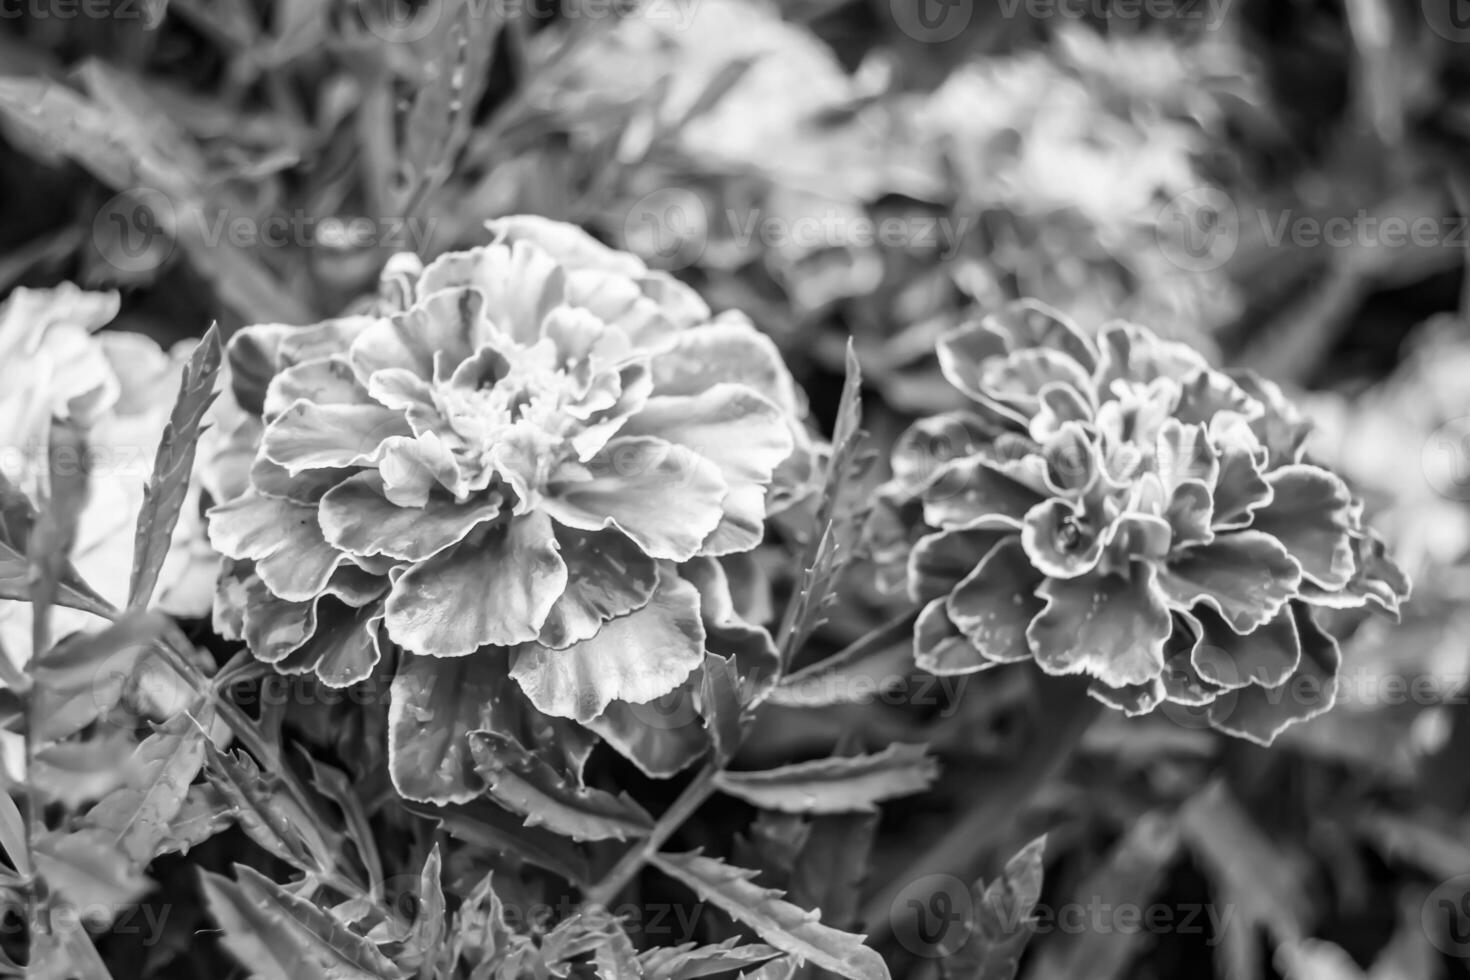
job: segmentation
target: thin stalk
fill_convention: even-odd
[[[1019,814],[1042,787],[1061,771],[1102,707],[1100,703],[1086,694],[1087,680],[1074,678],[1042,677],[1033,736],[1018,756],[1008,761],[951,830],[894,879],[890,881],[865,905],[861,920],[872,944],[880,941],[897,928],[899,917],[911,914],[911,906],[895,907],[898,900],[913,882],[932,875],[959,876],[967,882],[979,873],[981,860],[1002,836],[1011,831]]]
[[[715,790],[715,779],[723,766],[718,760],[711,760],[700,771],[656,823],[649,835],[626,853],[602,879],[586,891],[583,905],[607,908],[678,828],[704,803]]]

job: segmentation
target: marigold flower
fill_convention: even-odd
[[[678,688],[704,661],[707,632],[690,566],[751,550],[762,540],[767,514],[788,505],[810,478],[812,448],[799,421],[805,408],[773,344],[739,314],[715,317],[693,291],[566,224],[519,216],[492,222],[493,244],[443,255],[426,266],[400,255],[385,272],[381,310],[298,328],[266,324],[242,330],[228,348],[236,413],[222,421],[228,439],[213,450],[211,541],[228,559],[216,605],[216,623],[284,672],[313,672],[328,685],[345,686],[367,679],[391,642],[416,660],[496,657],[537,710],[591,724],[616,704],[648,703]]]
[[[1330,706],[1339,659],[1336,644],[1313,620],[1312,607],[1375,606],[1395,616],[1409,584],[1362,521],[1361,507],[1340,477],[1303,459],[1308,426],[1269,381],[1213,369],[1195,350],[1128,323],[1107,324],[1094,341],[1040,303],[1020,303],[942,336],[938,351],[946,378],[976,404],[974,410],[923,419],[901,439],[894,455],[894,479],[885,492],[888,539],[877,554],[906,559],[908,589],[924,606],[914,634],[919,666],[939,674],[968,673],[1008,662],[1034,660],[1045,673],[1089,675],[1094,697],[1134,715],[1166,702],[1201,707],[1214,727],[1261,742]],[[1302,675],[1313,679],[1313,697],[1283,696],[1282,685]],[[894,547],[893,530],[922,522],[913,547]]]

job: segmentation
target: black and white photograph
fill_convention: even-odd
[[[0,0],[0,978],[89,980],[1453,980],[1470,970],[1470,3],[1465,0]]]

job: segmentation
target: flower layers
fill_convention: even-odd
[[[1409,585],[1361,520],[1361,508],[1338,475],[1303,460],[1308,427],[1269,381],[1215,371],[1192,349],[1125,322],[1105,326],[1095,341],[1040,304],[1021,303],[943,336],[938,349],[946,378],[975,403],[974,410],[921,420],[900,441],[883,512],[893,527],[922,520],[924,533],[911,546],[887,550],[906,559],[908,589],[924,606],[914,637],[919,665],[937,673],[964,673],[1031,658],[1048,674],[1087,674],[1093,696],[1132,715],[1168,702],[1200,710],[1214,727],[1261,742],[1332,705],[1338,661],[1337,645],[1313,620],[1312,607],[1374,606],[1395,615]]]
[[[698,573],[761,542],[767,513],[788,505],[812,466],[797,392],[772,343],[739,316],[715,317],[688,288],[564,224],[523,216],[495,222],[496,242],[420,264],[409,256],[395,258],[385,275],[380,314],[338,318],[305,328],[265,325],[246,328],[229,345],[235,415],[221,422],[229,436],[213,450],[211,541],[228,558],[215,608],[217,623],[283,672],[313,672],[328,685],[346,686],[368,678],[390,645],[403,651],[393,688],[393,725],[421,734],[403,738],[395,778],[406,796],[460,799],[464,732],[490,726],[495,672],[507,673],[538,711],[595,726],[629,705],[647,704],[681,687],[704,662],[711,605]]]

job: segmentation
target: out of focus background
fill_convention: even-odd
[[[692,283],[716,309],[741,308],[783,348],[825,429],[838,404],[845,344],[851,336],[868,385],[865,421],[883,445],[914,417],[950,406],[932,354],[938,333],[1009,298],[1038,297],[1091,326],[1126,317],[1282,382],[1319,422],[1311,451],[1349,476],[1417,586],[1402,626],[1350,621],[1337,710],[1288,731],[1271,751],[1224,739],[1188,715],[1103,719],[1033,821],[1051,827],[1045,903],[1087,910],[1078,928],[1057,924],[1032,945],[1025,977],[1401,978],[1463,975],[1470,938],[1470,584],[1470,251],[1470,6],[1454,0],[644,0],[0,0],[0,292],[62,283],[120,291],[123,310],[112,326],[171,344],[251,322],[309,323],[362,302],[393,252],[432,254],[485,240],[484,220],[521,211],[572,221]],[[941,790],[883,818],[873,873],[895,879],[958,813],[1007,735],[1008,692],[984,691],[929,729],[951,761]],[[877,592],[856,584],[825,639],[836,645],[890,616]],[[770,754],[843,738],[849,715],[796,717],[771,739]],[[895,975],[938,976],[897,938]]]

